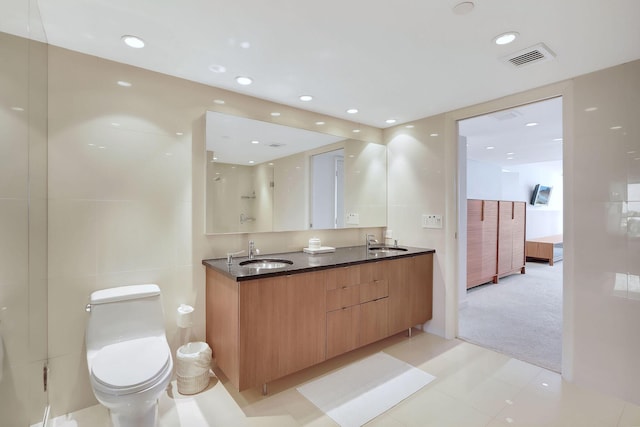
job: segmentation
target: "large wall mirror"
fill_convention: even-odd
[[[205,229],[207,234],[285,231],[355,227],[386,227],[386,147],[380,144],[352,139],[215,112],[206,112],[206,220]]]

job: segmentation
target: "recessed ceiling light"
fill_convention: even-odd
[[[246,41],[244,41],[239,44],[241,48],[245,49],[249,49],[251,46],[250,42]]]
[[[115,127],[119,127],[120,125],[120,123],[112,122],[111,125]]]
[[[247,163],[252,164],[256,163],[252,160],[251,160]]]
[[[124,35],[120,38],[124,43],[130,47],[135,48],[137,49],[142,48],[145,46],[145,42],[140,38],[136,36],[130,35]]]
[[[465,1],[457,4],[453,7],[453,12],[458,15],[465,15],[471,12],[474,8],[474,3],[470,1]]]
[[[352,108],[345,111],[350,114],[354,114],[358,113],[358,109]]]
[[[16,106],[14,106],[10,108],[14,111],[16,111],[20,112],[24,111],[24,108]]]
[[[323,121],[318,121],[316,122],[315,123],[315,124],[320,126],[325,124],[325,122]]]
[[[182,136],[183,134],[183,132],[176,132],[177,137],[178,136]]]
[[[225,73],[226,71],[226,67],[217,64],[213,64],[208,67],[210,71],[211,71],[215,73]]]
[[[119,80],[118,82],[117,80],[117,85],[121,86],[122,87],[131,87],[132,85],[132,83],[125,81]]]
[[[516,32],[510,31],[512,32],[507,32],[499,35],[494,38],[493,40],[495,44],[500,45],[505,45],[511,43],[516,39],[519,34]]]
[[[597,107],[589,107],[584,110],[586,112],[592,112],[597,110],[599,108]]]
[[[225,104],[225,101],[221,99],[215,99],[212,101],[216,104],[221,105]]]
[[[385,122],[388,124],[393,124],[397,122],[397,120],[395,119],[387,119]]]
[[[358,133],[360,132],[360,129],[355,129],[351,132]]]
[[[430,136],[432,137],[436,137],[440,135],[437,133],[431,133]]]
[[[514,152],[510,152],[506,153],[506,155],[511,156],[515,154]]]
[[[237,78],[236,76],[236,82],[241,85],[249,85],[253,83],[253,80],[249,77],[242,76],[238,76]]]
[[[484,148],[486,148],[486,150],[492,150],[496,148],[493,146],[488,146]]]
[[[552,140],[555,142],[562,142],[563,140],[563,138],[556,138]]]
[[[536,122],[528,122],[530,123],[526,123],[525,126],[530,127],[536,126],[539,124]]]
[[[282,114],[279,112],[272,112],[269,114],[273,117],[278,117]]]
[[[218,157],[215,157],[214,155],[213,160],[218,160]]]
[[[511,160],[515,158],[511,156],[510,156],[506,158],[508,159],[506,160]]]
[[[302,101],[307,102],[312,100],[314,98],[310,95],[302,95],[298,98]]]
[[[252,140],[251,143],[254,144],[259,144],[259,141],[257,140]]]
[[[622,126],[621,126],[617,125],[619,126],[613,126],[609,128],[612,130],[618,130],[622,128]]]
[[[411,129],[415,127],[414,125],[406,125],[405,128]]]

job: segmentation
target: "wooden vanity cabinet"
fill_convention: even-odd
[[[385,272],[389,285],[388,331],[390,335],[407,330],[411,323],[411,317],[409,308],[410,304],[410,299],[408,275],[408,271],[411,266],[410,258],[399,258],[401,259],[390,260],[385,262]]]
[[[206,340],[213,350],[216,363],[239,391],[260,385],[405,330],[431,318],[433,254],[425,254],[408,257],[383,260],[290,275],[238,281],[212,268],[207,268],[206,305]]]
[[[326,329],[325,282],[323,271],[237,282],[211,269],[207,269],[207,341],[214,351],[216,362],[234,385],[240,390],[256,386],[316,364],[325,360]]]
[[[386,337],[387,333],[387,312],[388,283],[383,274],[382,262],[376,262],[332,269],[327,271],[326,277],[327,337],[326,357],[330,358]]]
[[[423,323],[432,318],[433,292],[433,253],[411,257],[385,261],[385,275],[388,281],[389,291],[388,330],[389,335],[397,333]]]
[[[409,286],[409,308],[410,318],[408,327],[410,327],[424,323],[432,318],[433,308],[433,254],[426,254],[409,258],[408,280]]]

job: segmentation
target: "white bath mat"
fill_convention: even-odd
[[[342,427],[359,427],[397,404],[435,379],[435,377],[383,352],[382,351],[330,374],[298,387],[298,391]]]

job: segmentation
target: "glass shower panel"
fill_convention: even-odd
[[[0,105],[0,424],[7,427],[28,426],[41,421],[48,405],[47,393],[43,385],[47,356],[47,45],[43,42],[44,34],[35,1],[24,0],[0,25]]]

